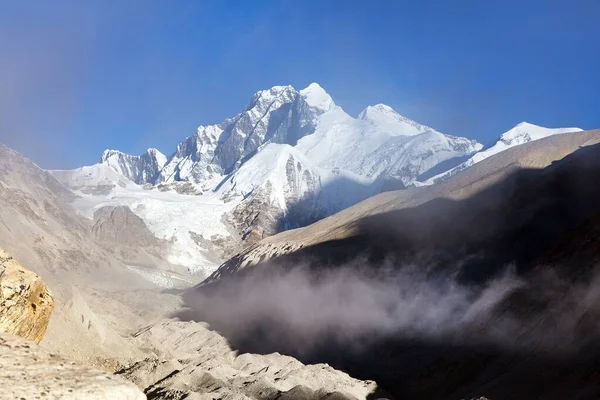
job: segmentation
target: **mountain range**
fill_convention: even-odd
[[[199,126],[196,133],[184,139],[168,157],[153,147],[137,157],[114,150],[105,150],[98,164],[72,171],[50,171],[60,180],[83,197],[75,203],[81,211],[91,216],[93,208],[103,205],[127,205],[144,220],[159,238],[169,240],[176,239],[169,260],[194,271],[213,272],[219,263],[210,260],[221,259],[240,242],[250,244],[281,231],[308,225],[381,192],[431,184],[443,180],[485,158],[511,147],[552,135],[581,130],[577,128],[547,129],[523,122],[502,135],[493,146],[486,148],[475,140],[445,134],[404,117],[387,105],[379,104],[367,107],[355,118],[345,112],[319,84],[313,83],[299,91],[290,86],[277,86],[255,93],[241,113],[216,125]]]

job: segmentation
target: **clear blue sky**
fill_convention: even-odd
[[[309,0],[195,1],[196,0],[0,1],[0,139],[47,168],[67,168],[96,162],[104,148],[114,148],[136,154],[151,146],[168,153],[199,125],[216,123],[239,112],[256,90],[286,83],[299,88],[318,81],[346,111],[355,115],[368,104],[387,103],[404,115],[446,133],[471,137],[486,143],[522,120],[550,127],[569,126],[600,128],[600,0],[444,1],[361,1]]]

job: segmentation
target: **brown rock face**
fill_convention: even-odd
[[[38,275],[24,268],[7,253],[0,248],[0,331],[33,340],[39,344],[46,330],[54,305],[54,299],[49,289]]]

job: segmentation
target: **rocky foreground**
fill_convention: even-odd
[[[96,369],[76,364],[43,349],[36,344],[42,340],[54,308],[54,299],[48,287],[38,275],[24,268],[5,251],[0,248],[0,354],[0,399],[91,399],[142,400],[147,397],[133,384],[123,379]]]
[[[165,319],[142,328],[126,339],[126,344],[148,356],[144,359],[132,362],[114,375],[69,360],[36,344],[43,338],[53,310],[55,300],[46,284],[38,275],[24,268],[7,253],[0,249],[0,388],[0,399],[105,399],[130,400],[155,399],[315,399],[337,399],[342,400],[363,399],[377,392],[376,382],[357,380],[325,364],[306,365],[293,358],[276,353],[267,355],[241,354],[230,346],[226,339],[203,323]]]
[[[90,367],[76,364],[56,355],[45,351],[32,342],[12,335],[0,335],[0,387],[0,399],[79,399],[94,400],[98,399],[131,400],[143,400],[147,397],[133,384],[123,379]]]
[[[134,334],[135,340],[150,354],[147,359],[133,364],[118,372],[144,389],[150,399],[262,399],[266,400],[285,399],[308,399],[312,400],[331,399],[341,400],[364,399],[378,391],[374,381],[360,381],[325,364],[306,365],[293,358],[276,353],[263,355],[245,353],[241,354],[231,348],[226,339],[202,323],[165,320],[146,327]]]

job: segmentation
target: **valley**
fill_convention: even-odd
[[[72,170],[43,170],[10,148],[0,147],[0,246],[46,281],[57,301],[41,349],[113,373],[136,384],[148,398],[274,399],[469,398],[527,398],[533,384],[543,398],[565,398],[565,393],[596,394],[595,365],[595,290],[586,283],[595,280],[596,189],[599,131],[582,131],[575,128],[547,129],[523,123],[501,135],[496,144],[486,149],[476,141],[444,134],[410,120],[384,105],[369,106],[355,119],[345,113],[318,84],[299,91],[287,85],[257,92],[242,113],[222,124],[200,128],[167,157],[154,148],[138,157],[107,149],[97,164]],[[420,181],[430,169],[447,171]]]

